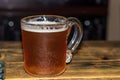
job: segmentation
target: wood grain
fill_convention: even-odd
[[[55,79],[64,80],[120,80],[120,42],[115,42],[97,41],[86,41],[80,44],[78,48],[75,52],[72,62],[69,64],[67,64],[66,70],[62,75],[54,77],[34,77],[27,74],[24,70],[23,63],[23,53],[21,45],[21,42],[0,42],[0,60],[6,62],[6,69],[5,80],[50,80],[57,80]]]

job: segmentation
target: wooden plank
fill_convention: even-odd
[[[120,41],[82,41],[78,48],[79,50],[82,46],[82,48],[85,47],[120,47]],[[19,49],[23,47],[21,45],[22,43],[18,41],[19,42],[12,42],[14,41],[9,42],[3,41],[4,42],[0,42],[0,50],[3,49]]]
[[[67,67],[66,71],[62,75],[55,77],[39,77],[39,79],[44,79],[42,80],[47,79],[78,79],[82,78],[80,79],[85,78],[83,79],[88,78],[120,78],[120,61],[115,63],[118,63],[115,65],[114,66],[113,62],[112,62],[108,64],[100,62],[102,61],[94,62],[97,64],[91,64],[89,63],[90,61],[87,62],[83,62],[79,63],[79,62],[68,64]],[[23,66],[23,62],[9,62],[8,64],[7,62],[6,73],[6,80],[11,80],[9,79],[18,80],[18,78],[26,80],[32,80],[32,79],[36,80],[38,79],[37,77],[33,77],[29,75],[26,73],[25,72]]]
[[[72,62],[69,64],[67,64],[66,70],[62,75],[54,77],[35,77],[28,75],[24,70],[23,63],[23,54],[22,50],[20,46],[21,46],[20,42],[16,43],[12,42],[4,43],[0,43],[0,45],[4,45],[0,47],[0,60],[2,60],[6,62],[6,73],[5,80],[46,80],[50,79],[54,80],[58,79],[63,80],[120,80],[120,42],[105,42],[100,41],[96,42],[84,42],[81,47],[80,47],[76,50],[76,54],[74,54]],[[10,46],[7,46],[8,45]],[[1,58],[2,57],[4,58]]]
[[[76,52],[78,53],[76,54],[74,54],[74,58],[76,61],[87,60],[119,60],[120,58],[119,59],[120,55],[120,48],[119,47],[117,48],[111,48],[107,47],[109,48],[103,48],[105,49],[98,47],[94,48],[88,47],[90,48],[82,48]],[[4,55],[5,56],[4,60],[8,62],[18,62],[23,60],[23,54],[22,49],[8,49],[6,50],[0,50],[0,54]],[[14,58],[11,58],[12,57]]]

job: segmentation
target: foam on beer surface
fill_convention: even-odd
[[[52,24],[57,27],[58,26],[53,24],[57,24],[57,22],[43,21],[31,21],[27,23],[34,24],[40,24],[40,26],[33,25],[29,26],[31,25],[26,25],[22,26],[22,29],[27,31],[34,32],[44,32],[42,33],[46,32],[50,33],[48,32],[59,32],[67,30],[67,29],[66,25],[63,25],[58,29],[54,27],[51,27],[47,25],[47,26],[43,24],[50,24],[51,25]]]
[[[57,24],[57,22],[44,21],[30,21],[27,23],[34,24]]]

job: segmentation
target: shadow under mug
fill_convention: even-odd
[[[72,54],[74,51],[78,46],[82,38],[83,34],[82,26],[80,22],[77,18],[73,17],[66,18],[62,16],[54,15],[36,15],[32,16],[29,16],[22,19],[21,20],[22,41],[24,56],[24,68],[26,72],[32,75],[37,76],[55,76],[60,74],[64,72],[66,67],[66,63],[68,63],[70,62],[72,58]],[[71,29],[74,28],[74,31],[72,37],[70,41],[68,41],[68,37],[71,32]]]

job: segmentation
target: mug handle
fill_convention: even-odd
[[[68,20],[68,25],[66,25],[70,27],[68,28],[69,30],[67,31],[71,31],[67,33],[70,34],[72,29],[74,29],[71,40],[69,42],[67,46],[66,59],[66,63],[69,63],[72,59],[72,54],[78,46],[82,39],[83,34],[83,30],[81,22],[76,18],[74,17],[69,17]],[[68,36],[69,36],[69,35],[68,34]]]

